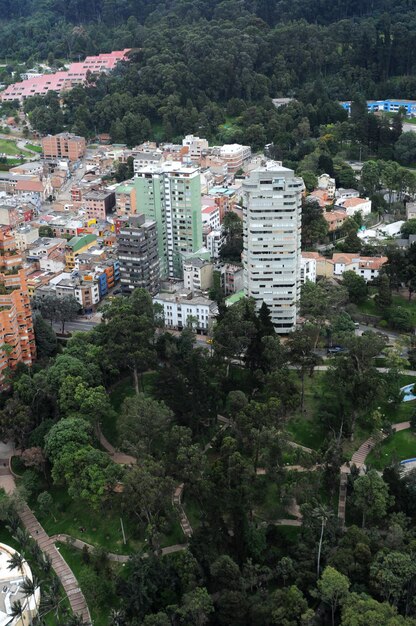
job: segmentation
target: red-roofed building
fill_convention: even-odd
[[[347,216],[346,212],[342,211],[330,211],[325,213],[324,211],[323,216],[326,221],[328,225],[328,232],[331,233],[338,231],[346,220],[348,216]]]
[[[371,213],[372,202],[367,198],[349,198],[337,201],[336,208],[344,210],[349,218],[357,212],[361,212],[363,216],[367,215]]]
[[[307,197],[308,201],[310,199],[314,199],[318,201],[319,205],[323,210],[327,206],[329,206],[333,204],[333,200],[328,194],[327,190],[321,189],[317,189],[313,191]]]
[[[59,93],[63,91],[72,89],[74,86],[85,83],[89,73],[96,74],[113,70],[119,62],[126,59],[130,49],[124,49],[124,50],[87,57],[83,62],[72,63],[66,71],[61,71],[51,74],[46,74],[34,77],[8,86],[1,96],[2,101],[10,101],[17,100],[22,101],[29,97],[36,95],[46,95],[50,90]]]

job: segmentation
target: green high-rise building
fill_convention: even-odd
[[[158,247],[160,259],[162,278],[176,278],[181,279],[183,275],[182,263],[183,255],[196,252],[202,247],[201,185],[199,167],[184,165],[179,162],[166,162],[156,166],[149,165],[138,170],[135,177],[137,213],[142,213],[156,222],[158,237]]]

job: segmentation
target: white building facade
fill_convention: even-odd
[[[304,186],[302,179],[295,177],[294,172],[273,161],[267,161],[264,165],[253,171],[243,184],[244,202],[243,216],[244,234],[243,262],[244,268],[244,288],[246,296],[254,298],[258,310],[265,301],[271,312],[271,318],[277,333],[282,334],[290,333],[295,329],[297,316],[297,304],[300,297],[301,275],[301,197]]]
[[[301,284],[305,284],[308,281],[316,283],[317,271],[317,264],[316,259],[312,258],[304,258],[302,255],[301,260],[301,272],[300,276]]]
[[[218,312],[218,308],[215,302],[201,296],[192,297],[192,294],[186,292],[182,294],[162,293],[157,294],[153,299],[153,303],[163,306],[165,327],[170,328],[181,329],[187,327],[191,327],[199,332],[206,334],[211,327],[214,319]]]

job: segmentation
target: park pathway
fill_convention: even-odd
[[[94,551],[95,546],[79,539],[74,538],[66,534],[57,534],[50,537],[50,538],[53,543],[61,542],[59,543],[65,543],[79,550],[86,548],[90,551]],[[161,549],[162,556],[185,550],[188,547],[187,544],[176,544]],[[122,563],[127,563],[129,560],[131,555],[121,555],[113,553],[107,553],[108,559],[113,562]],[[147,558],[148,554],[144,552],[143,557]]]
[[[172,495],[172,503],[174,507],[178,512],[181,528],[186,538],[188,539],[193,535],[193,530],[182,504],[182,496],[184,488],[184,484],[182,483],[174,488]],[[137,459],[134,457],[123,453],[116,450],[114,446],[105,438],[99,426],[97,426],[95,430],[98,439],[101,445],[111,457],[116,464],[125,465],[132,465],[137,464]]]
[[[347,489],[348,476],[351,472],[350,466],[355,465],[360,471],[364,471],[366,467],[365,462],[367,457],[377,444],[387,437],[388,435],[382,433],[379,438],[370,437],[364,442],[361,445],[352,456],[350,464],[345,464],[340,467],[340,482],[338,508],[338,517],[343,526],[345,525]],[[392,425],[392,430],[394,433],[402,431],[410,428],[410,420]]]
[[[38,545],[40,549],[50,557],[53,569],[60,580],[68,599],[74,615],[80,615],[86,624],[90,625],[92,623],[88,607],[85,598],[80,589],[77,581],[72,571],[64,559],[55,546],[52,538],[50,538],[26,503],[22,503],[17,512],[23,526],[33,539]],[[0,488],[3,488],[7,494],[11,494],[15,491],[16,487],[14,476],[11,467],[11,457],[20,454],[11,445],[0,443],[0,450],[2,457],[0,460]]]
[[[69,601],[73,613],[82,617],[84,623],[89,625],[92,623],[90,613],[84,596],[72,571],[56,547],[53,538],[49,537],[30,509],[27,504],[22,504],[17,511],[23,526],[36,542],[42,551],[49,556],[54,570],[61,582]]]

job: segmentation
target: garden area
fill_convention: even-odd
[[[0,154],[13,157],[18,157],[21,155],[28,157],[32,156],[29,151],[19,148],[14,140],[10,139],[0,139]]]
[[[356,305],[360,313],[371,317],[383,319],[384,313],[381,307],[377,303],[374,296],[377,290],[370,288],[370,295],[365,301]],[[408,297],[404,295],[393,293],[392,296],[392,310],[397,309],[398,306],[407,313],[413,326],[416,326],[416,305],[413,299],[409,301]],[[389,324],[380,322],[376,325],[380,328],[389,326]]]
[[[392,434],[376,446],[367,457],[366,462],[367,466],[381,471],[386,467],[400,462],[404,460],[416,457],[416,434],[410,429]]]
[[[108,626],[108,616],[111,609],[115,610],[120,606],[120,600],[115,591],[115,579],[123,575],[126,565],[122,563],[113,562],[109,561],[105,553],[99,551],[78,550],[69,543],[58,543],[57,547],[73,572],[86,599],[90,611],[94,626]]]

